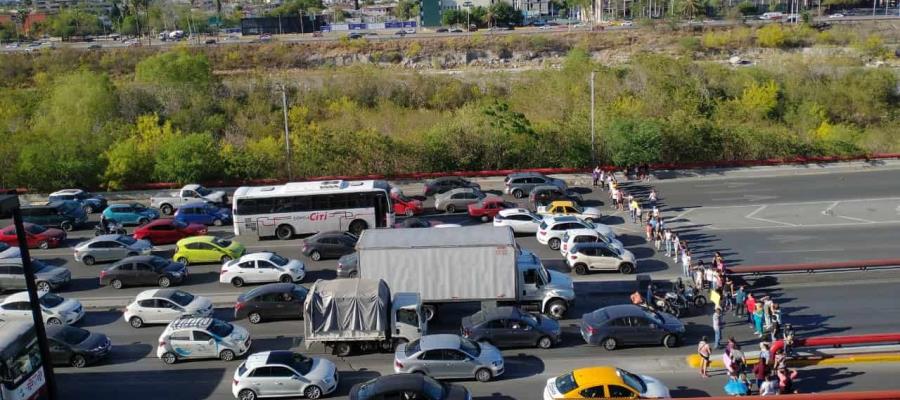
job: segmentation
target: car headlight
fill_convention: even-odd
[[[503,361],[493,361],[492,364],[495,367],[501,367],[503,365]]]

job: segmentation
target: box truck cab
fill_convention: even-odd
[[[563,317],[568,309],[574,302],[574,284],[570,277],[557,271],[546,269],[539,258],[530,251],[519,248],[520,255],[517,259],[518,282],[520,282],[519,298],[517,302],[522,303],[523,308],[535,310],[537,305],[541,305],[537,310],[555,319],[559,319]]]

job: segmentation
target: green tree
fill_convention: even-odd
[[[101,24],[98,16],[81,10],[77,8],[67,8],[62,10],[57,14],[49,18],[49,27],[52,35],[61,37],[64,41],[73,36],[84,36],[94,34],[101,31]]]
[[[192,133],[173,138],[161,144],[156,155],[154,169],[154,176],[161,181],[179,183],[201,182],[221,178],[221,166],[219,146],[212,134],[202,133]]]
[[[509,26],[516,25],[521,25],[524,17],[521,11],[515,8],[511,4],[504,1],[498,1],[489,7],[488,12],[493,20],[493,25],[505,25]]]
[[[193,85],[204,87],[210,84],[213,80],[212,69],[206,56],[202,54],[192,55],[185,48],[166,52],[149,57],[137,64],[135,71],[135,79],[139,82],[156,84],[179,85]]]
[[[784,30],[780,24],[776,24],[768,24],[757,30],[756,34],[757,36],[757,41],[761,47],[777,48],[781,47],[785,44],[786,36]]]
[[[662,131],[661,123],[651,120],[618,119],[614,121],[605,133],[607,147],[606,149],[612,162],[619,166],[631,166],[659,162],[661,157]]]
[[[400,0],[392,11],[393,16],[400,20],[411,20],[416,18],[419,14],[419,5],[418,1],[412,0]]]
[[[108,163],[103,177],[105,186],[111,189],[122,189],[127,183],[144,182],[150,180],[153,175],[155,154],[162,144],[182,136],[181,132],[173,128],[171,122],[160,124],[159,118],[156,114],[140,116],[135,124],[134,133],[112,145],[105,153]]]
[[[269,15],[274,16],[296,16],[303,12],[314,14],[326,9],[321,0],[291,0],[286,2],[285,2],[270,12]]]
[[[441,17],[441,24],[447,26],[461,24],[465,24],[466,18],[466,14],[464,11],[452,9],[448,9],[443,11]]]

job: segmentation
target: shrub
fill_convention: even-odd
[[[785,43],[785,33],[780,24],[774,23],[770,23],[756,31],[757,41],[759,45],[763,47],[776,48],[782,47]]]

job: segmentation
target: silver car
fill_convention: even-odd
[[[458,188],[439,194],[435,194],[435,209],[449,213],[453,213],[459,210],[466,210],[469,204],[475,203],[487,197],[487,195],[478,189],[472,188]]]
[[[499,349],[487,343],[477,343],[461,336],[450,334],[425,335],[419,339],[399,346],[395,353],[394,369],[396,373],[422,373],[437,379],[448,378],[474,378],[482,382],[490,381],[494,377],[501,375],[504,371],[504,361]]]
[[[128,235],[111,234],[106,235],[101,235],[76,245],[74,255],[75,260],[82,262],[86,265],[92,265],[99,261],[117,261],[132,256],[151,254],[152,249],[152,245],[149,241],[143,240],[137,240]]]

